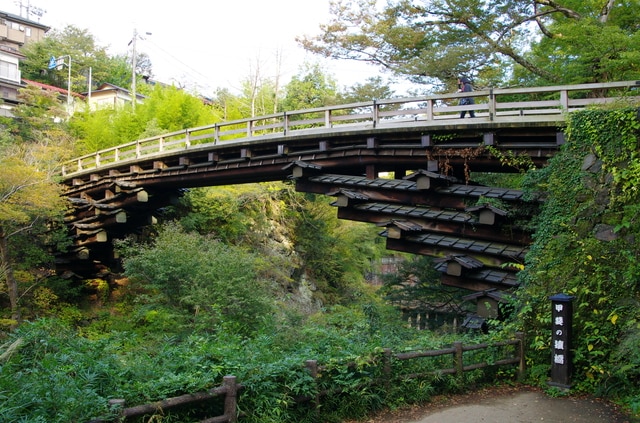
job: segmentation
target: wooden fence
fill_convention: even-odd
[[[123,421],[129,418],[151,415],[173,408],[190,404],[199,403],[216,398],[220,396],[224,396],[224,404],[223,415],[209,418],[201,421],[200,423],[235,423],[237,420],[237,395],[242,386],[237,383],[236,376],[224,376],[222,385],[211,389],[205,392],[201,392],[174,397],[148,404],[125,408],[125,401],[121,399],[114,399],[109,401],[110,407],[117,409],[118,417],[112,420],[106,419],[94,419],[88,423],[105,423],[113,421]]]
[[[514,339],[500,342],[465,345],[461,342],[454,342],[452,347],[438,350],[414,351],[394,354],[390,348],[383,349],[382,376],[377,380],[370,380],[365,383],[371,385],[382,383],[388,389],[394,379],[414,379],[437,375],[453,375],[460,378],[465,372],[493,366],[517,365],[517,379],[522,379],[525,372],[525,362],[524,333],[517,332]],[[130,418],[156,414],[175,407],[205,402],[224,395],[224,406],[223,415],[209,418],[200,421],[200,423],[235,423],[238,419],[237,411],[238,399],[238,394],[242,387],[237,381],[235,376],[224,376],[222,385],[203,392],[183,395],[148,404],[125,408],[124,400],[115,399],[110,401],[110,406],[118,408],[118,417],[112,420],[106,419],[95,419],[88,423],[95,423],[120,422]],[[425,358],[446,357],[451,356],[452,366],[433,370],[426,373],[394,374],[393,367],[393,362]],[[513,346],[511,354],[491,362],[481,361],[472,363],[465,359],[465,353],[484,349],[506,347]],[[316,409],[320,408],[321,398],[325,396],[340,393],[341,389],[322,390],[318,388],[315,397],[300,397],[295,400],[299,403],[310,402]],[[305,367],[318,386],[322,374],[328,367],[318,365],[317,360],[306,360]],[[349,367],[354,364],[344,364]]]

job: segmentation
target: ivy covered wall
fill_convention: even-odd
[[[551,358],[551,294],[564,293],[574,296],[573,352],[574,356],[573,383],[576,389],[618,397],[640,410],[640,300],[640,132],[640,112],[636,107],[611,110],[588,110],[570,115],[566,130],[567,142],[545,168],[528,173],[524,187],[531,196],[543,196],[545,203],[536,223],[536,235],[524,269],[521,273],[522,287],[518,295],[520,308],[518,324],[528,331],[531,349],[531,374],[541,382],[546,380]]]

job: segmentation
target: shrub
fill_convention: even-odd
[[[254,257],[237,247],[225,245],[214,239],[194,233],[187,233],[174,223],[163,226],[151,245],[143,245],[128,249],[124,263],[125,273],[131,280],[132,284],[137,284],[156,296],[147,297],[152,305],[164,305],[174,307],[188,313],[196,324],[210,329],[225,328],[248,334],[256,332],[262,322],[271,312],[267,298],[267,291],[254,274]]]

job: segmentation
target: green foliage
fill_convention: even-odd
[[[448,305],[455,308],[461,296],[468,292],[458,288],[443,285],[440,281],[440,272],[436,270],[434,260],[428,256],[414,256],[403,261],[400,265],[397,273],[386,274],[383,278],[384,285],[381,291],[385,298],[395,304],[414,307],[426,310],[436,310]]]
[[[265,183],[218,187],[210,187],[192,190],[185,195],[183,200],[182,209],[178,211],[183,226],[189,230],[194,230],[204,234],[210,234],[223,242],[236,245],[243,244],[255,248],[268,241],[269,233],[265,232],[266,228],[275,224],[283,224],[284,214],[282,209],[285,204],[288,189],[285,185]],[[281,230],[288,230],[282,225]]]
[[[284,286],[301,285],[307,278],[318,287],[314,294],[329,304],[363,295],[362,282],[366,273],[371,271],[371,263],[382,255],[384,246],[375,242],[377,228],[362,223],[338,220],[334,209],[327,198],[297,193],[289,183],[264,183],[236,186],[214,187],[192,190],[186,194],[181,206],[175,210],[175,215],[186,229],[209,235],[226,243],[243,246],[260,253],[256,263],[260,276]]]
[[[83,154],[134,141],[140,139],[176,131],[187,128],[202,126],[213,123],[216,119],[210,108],[202,103],[201,99],[183,90],[173,87],[168,87],[157,85],[146,96],[144,103],[139,105],[133,111],[130,107],[100,109],[96,111],[87,110],[75,113],[69,124],[71,131],[79,140],[76,149],[76,154]]]
[[[535,170],[535,165],[530,156],[525,154],[518,155],[510,150],[502,151],[492,146],[484,146],[489,152],[492,155],[500,161],[501,165],[513,168],[519,172],[524,173],[529,170]]]
[[[622,368],[633,374],[640,364],[634,354],[621,355],[636,343],[640,329],[639,322],[640,287],[637,276],[640,272],[638,251],[635,239],[640,235],[636,206],[640,199],[636,190],[631,188],[639,176],[637,170],[639,128],[636,109],[584,111],[571,116],[567,131],[568,141],[560,153],[551,160],[548,167],[528,174],[527,188],[545,196],[546,200],[538,220],[535,241],[527,258],[525,270],[521,272],[523,287],[520,291],[520,318],[529,333],[534,363],[548,363],[550,336],[550,295],[563,292],[574,296],[574,382],[577,388],[591,392],[600,391],[614,380],[620,381]],[[630,389],[628,385],[617,383],[618,389],[607,392],[613,396],[624,397]],[[597,235],[608,228],[613,237]]]
[[[637,65],[640,52],[640,34],[637,24],[639,13],[633,2],[612,2],[604,8],[602,2],[571,0],[556,2],[524,2],[516,0],[489,1],[483,0],[434,0],[427,2],[416,2],[409,0],[394,0],[382,4],[373,0],[332,1],[330,21],[321,26],[319,35],[302,37],[299,41],[308,51],[335,59],[364,61],[413,82],[432,84],[450,91],[458,75],[474,76],[479,86],[506,85],[515,73],[514,84],[539,85],[554,83],[578,83],[638,79],[639,72]]]
[[[209,108],[203,104],[202,99],[186,91],[173,86],[168,87],[159,85],[156,85],[151,92],[147,94],[144,102],[136,107],[136,114],[140,116],[140,120],[147,123],[154,121],[157,128],[164,133],[171,132],[183,129],[196,127],[214,123],[214,116]],[[156,135],[158,134],[149,134],[146,136]]]
[[[319,196],[298,194],[289,211],[288,223],[293,229],[293,241],[295,250],[304,264],[296,278],[306,274],[317,285],[325,303],[334,304],[341,300],[362,294],[358,288],[366,272],[371,270],[371,262],[381,255],[381,248],[372,242],[376,228],[358,223],[339,221],[327,198]]]
[[[116,381],[110,368],[118,363],[113,355],[104,350],[105,345],[89,342],[77,337],[67,327],[52,320],[25,325],[16,332],[14,340],[21,340],[21,344],[6,363],[0,363],[0,421],[23,421],[27,418],[50,422],[65,422],[82,420],[100,413],[108,414],[105,401],[116,388]]]
[[[476,183],[488,186],[500,187],[514,189],[521,189],[525,175],[521,173],[479,173],[471,172],[471,180]]]
[[[597,8],[584,8],[580,13],[585,12],[592,15],[576,18],[563,18],[554,20],[548,27],[555,36],[542,38],[532,51],[539,64],[561,78],[562,82],[571,84],[635,79],[638,75],[637,63],[640,58],[640,33],[636,26],[624,22],[623,14],[628,13],[638,19],[638,12],[619,2],[611,11],[613,16],[604,23],[600,16],[593,15]]]
[[[59,69],[47,69],[51,57],[71,56],[71,89],[75,92],[87,92],[90,68],[92,83],[110,83],[120,86],[129,86],[131,78],[131,67],[126,64],[126,58],[120,56],[110,57],[107,53],[107,47],[97,45],[95,38],[87,29],[83,29],[72,26],[67,26],[62,29],[52,29],[42,41],[33,43],[27,43],[20,51],[26,55],[20,66],[23,78],[44,83],[66,89],[68,85],[68,70],[66,66]],[[69,58],[65,58],[66,64]]]
[[[44,319],[22,325],[0,348],[0,421],[30,421],[67,422],[109,417],[108,398],[123,398],[128,406],[144,404],[174,396],[201,391],[220,385],[223,375],[234,374],[243,385],[239,406],[247,422],[316,421],[336,421],[363,416],[384,406],[399,406],[429,399],[436,386],[441,393],[463,390],[465,386],[482,382],[490,372],[470,372],[461,379],[430,374],[434,369],[451,367],[451,355],[444,356],[442,362],[429,359],[391,361],[392,381],[384,376],[385,362],[383,346],[393,346],[394,352],[445,348],[453,338],[435,338],[431,332],[410,330],[401,325],[397,314],[381,304],[338,308],[296,325],[261,331],[250,339],[220,329],[215,336],[200,331],[179,335],[177,325],[167,326],[161,331],[150,324],[131,330],[106,330],[98,336],[83,337],[68,324],[56,319]],[[218,414],[194,415],[196,409],[163,410],[163,421],[191,421]],[[492,362],[500,358],[499,351],[489,350],[469,359]],[[321,367],[317,379],[313,378],[304,364],[309,360],[316,360]],[[322,407],[316,411],[311,400],[324,391],[330,395],[322,396]],[[487,340],[457,336],[467,344]],[[407,372],[422,374],[419,378],[403,378]],[[124,313],[119,319],[130,322],[133,316]],[[371,327],[372,311],[377,315],[375,328]]]
[[[167,304],[192,314],[194,321],[213,330],[220,327],[243,333],[254,333],[270,312],[266,298],[266,289],[256,278],[254,267],[254,258],[240,249],[226,245],[214,239],[186,232],[175,224],[168,224],[159,231],[152,245],[125,247],[126,257],[123,264],[126,274],[132,281],[151,293],[157,294],[151,305]],[[156,312],[146,317],[156,319]]]
[[[389,84],[380,77],[373,77],[368,79],[363,83],[357,83],[351,87],[347,87],[345,92],[340,95],[340,104],[356,103],[357,102],[394,98],[396,93],[389,87]],[[398,106],[390,106],[393,107],[400,107]]]
[[[324,72],[319,64],[313,64],[307,63],[301,67],[299,74],[294,76],[288,84],[286,88],[286,95],[282,102],[282,108],[289,111],[300,110],[332,105],[337,103],[338,88],[335,80]]]
[[[60,236],[56,223],[61,221],[65,203],[61,195],[61,186],[55,182],[56,173],[69,150],[70,140],[61,124],[57,123],[51,116],[63,116],[54,95],[33,87],[27,87],[19,92],[22,104],[13,110],[16,121],[0,130],[7,134],[0,138],[10,140],[0,145],[0,277],[1,286],[6,286],[13,320],[20,321],[20,300],[25,292],[14,275],[14,270],[29,269],[33,274],[29,282],[37,281],[47,273],[45,269],[52,267],[53,261],[46,248],[52,246],[61,247],[65,245],[64,236]]]

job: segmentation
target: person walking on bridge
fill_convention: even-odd
[[[458,77],[458,92],[472,92],[473,90],[471,82],[468,78],[464,77]],[[475,104],[475,98],[471,97],[460,98],[459,104],[460,106],[467,105]],[[475,118],[475,113],[473,110],[469,110],[469,115],[471,118]],[[466,113],[466,109],[460,112],[460,118],[464,118]]]

